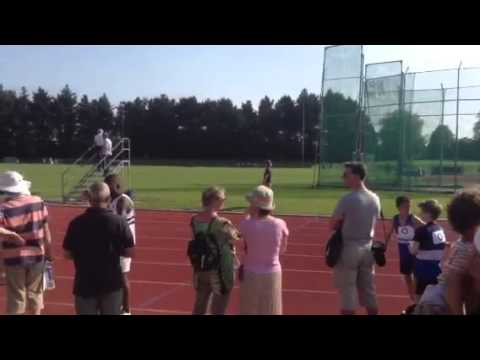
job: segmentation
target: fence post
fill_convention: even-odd
[[[439,184],[441,188],[443,184],[443,170],[444,150],[444,143],[445,139],[444,134],[444,115],[445,95],[445,90],[443,86],[443,83],[441,83],[442,99],[441,121],[441,130],[442,128],[440,135],[440,175]]]
[[[461,61],[460,61],[457,72],[457,89],[456,110],[456,123],[455,144],[455,148],[454,169],[454,186],[456,190],[458,187],[458,168],[457,170],[458,164],[458,147],[459,125],[459,102],[460,80],[460,74],[462,63]]]

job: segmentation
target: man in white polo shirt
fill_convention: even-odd
[[[105,143],[103,129],[98,129],[97,133],[94,138],[94,144],[98,158],[98,160],[96,161],[100,161],[103,157],[103,151]]]
[[[104,156],[103,168],[104,172],[104,176],[107,176],[108,174],[109,167],[109,163],[113,153],[112,152],[112,142],[108,136],[108,133],[104,132],[103,136],[104,140],[104,144],[102,152],[103,158]]]

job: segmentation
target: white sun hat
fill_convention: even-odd
[[[7,171],[0,174],[0,191],[15,194],[28,195],[32,194],[30,193],[31,181],[24,180],[23,176],[19,173],[15,171]]]
[[[275,206],[274,201],[274,194],[272,190],[268,187],[261,185],[255,188],[252,192],[246,195],[246,199],[252,204],[256,207],[263,210],[274,210]]]

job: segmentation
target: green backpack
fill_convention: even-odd
[[[194,271],[198,272],[211,271],[217,271],[220,279],[222,294],[229,292],[233,287],[234,279],[234,258],[232,252],[231,245],[227,242],[222,243],[217,240],[212,232],[212,228],[218,219],[216,218],[212,219],[208,226],[207,231],[197,231],[192,217],[191,224],[192,230],[195,238],[188,243],[187,253]]]

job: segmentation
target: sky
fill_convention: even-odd
[[[86,94],[90,97],[99,97],[105,92],[113,104],[138,97],[157,96],[164,93],[171,97],[196,96],[200,99],[227,97],[232,99],[236,105],[250,99],[255,106],[264,95],[277,99],[286,94],[296,98],[303,88],[320,94],[324,45],[306,46],[230,45],[205,46],[201,45],[185,46],[158,45],[152,46],[110,46],[106,45],[84,46],[46,46],[42,45],[24,46],[2,46],[0,48],[0,82],[5,88],[18,89],[25,85],[30,92],[41,86],[54,95],[67,83],[78,95]],[[455,68],[461,59],[464,66],[480,66],[480,46],[367,45],[364,50],[366,63],[403,59],[405,68],[415,71],[442,68]]]
[[[30,92],[42,87],[52,94],[57,94],[67,83],[78,96],[85,94],[92,98],[100,97],[105,92],[114,106],[125,100],[132,100],[136,97],[151,97],[163,94],[176,98],[195,95],[199,100],[229,97],[237,106],[249,99],[256,108],[260,99],[266,95],[274,99],[290,94],[295,100],[302,89],[319,94],[321,90],[324,45],[288,45],[284,46],[270,45],[154,45],[150,46],[138,45],[74,45],[52,46],[38,45],[24,46],[0,45],[0,84],[9,89],[18,90],[24,85]],[[464,66],[480,66],[480,45],[366,45],[364,49],[365,63],[403,60],[404,70],[417,71],[457,67],[461,60]]]

